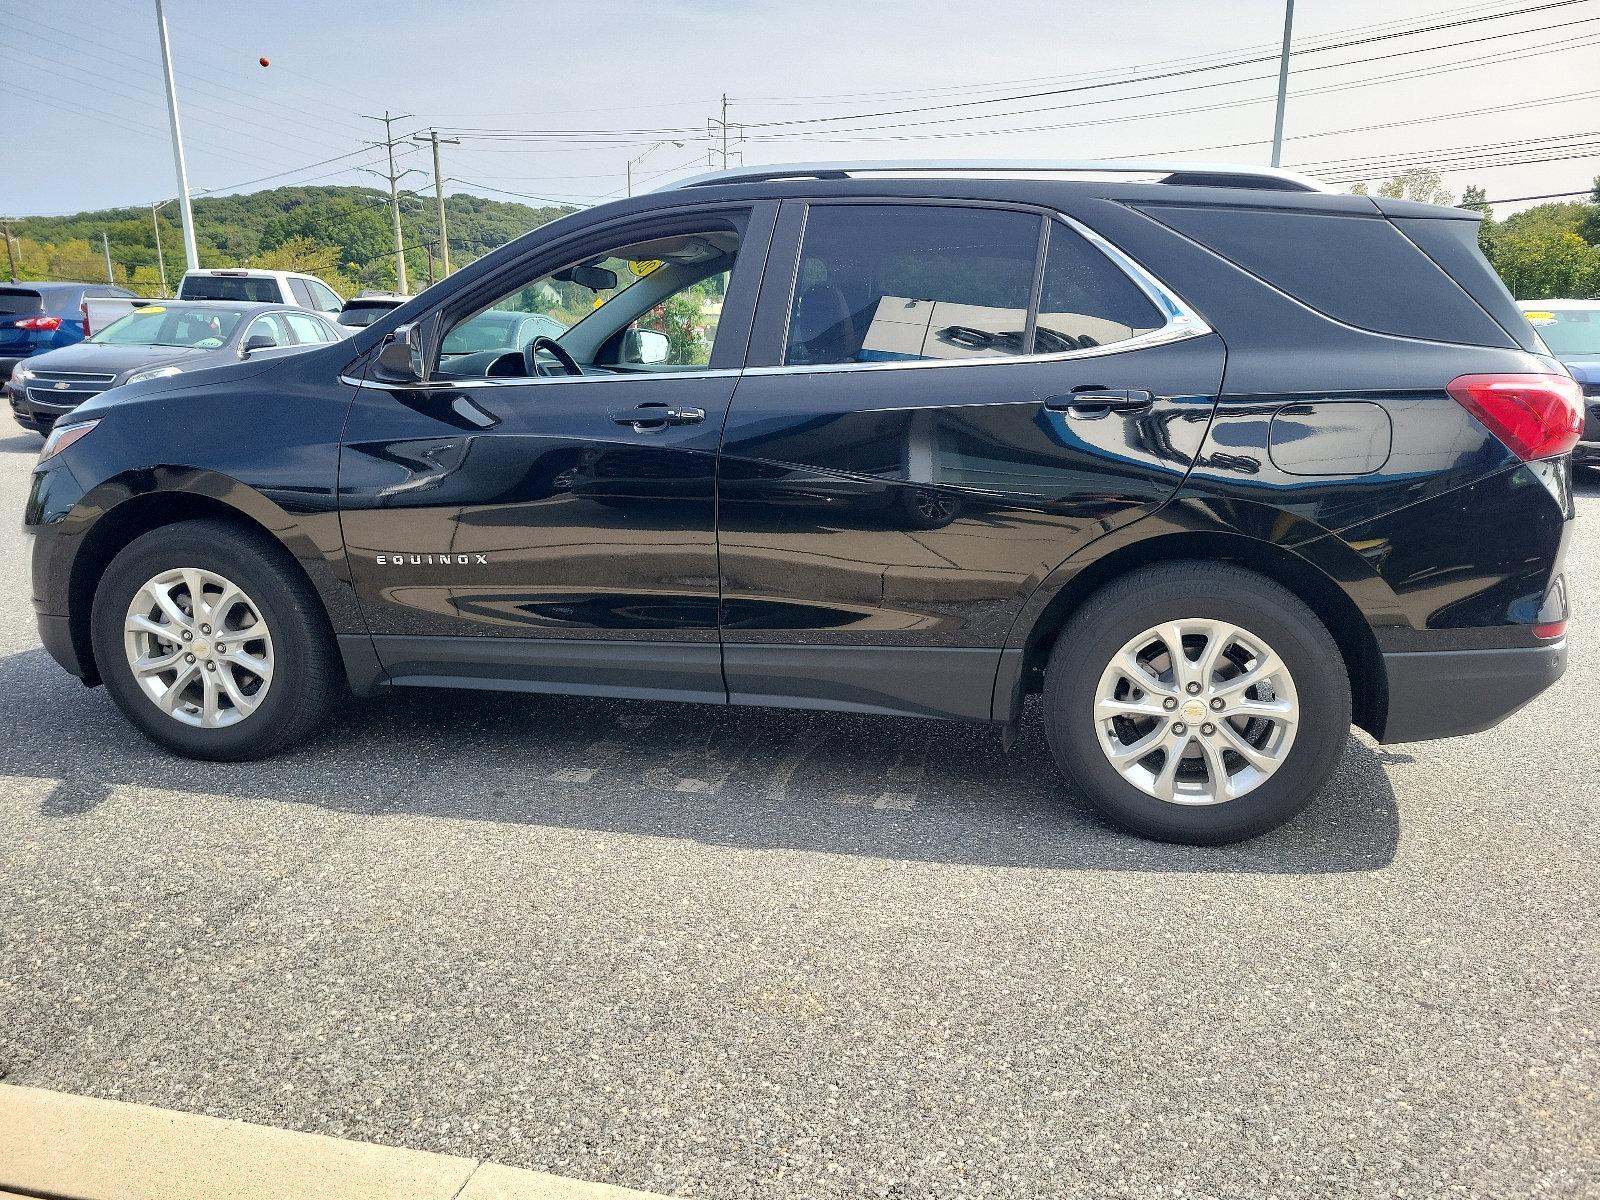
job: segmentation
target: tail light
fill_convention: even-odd
[[[59,316],[40,316],[20,319],[15,322],[15,328],[33,331],[54,331],[60,327],[62,320]]]
[[[82,330],[83,336],[87,339],[90,335],[90,322],[88,309],[86,300],[80,304],[80,310],[82,321]]]
[[[1578,442],[1583,426],[1582,389],[1570,376],[1550,374],[1475,374],[1459,376],[1447,385],[1447,391],[1524,462],[1568,453]]]

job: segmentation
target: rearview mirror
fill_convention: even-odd
[[[259,350],[277,348],[278,342],[276,338],[270,334],[256,333],[246,338],[239,351],[240,357],[247,357],[252,353]]]
[[[670,340],[666,334],[654,330],[638,329],[629,329],[625,335],[622,350],[622,361],[629,364],[654,365],[667,362],[671,349]]]
[[[421,326],[415,322],[399,325],[386,337],[377,354],[374,373],[385,382],[416,383],[427,381],[428,373]]]
[[[595,266],[579,265],[556,272],[550,277],[557,281],[575,283],[595,293],[615,289],[619,281],[616,273],[608,269]]]

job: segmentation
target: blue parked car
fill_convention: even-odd
[[[61,282],[25,282],[0,285],[0,381],[8,378],[19,360],[82,341],[86,335],[85,299],[91,297],[134,297],[135,293],[113,285]]]

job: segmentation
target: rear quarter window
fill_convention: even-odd
[[[1461,344],[1512,348],[1514,340],[1458,283],[1386,218],[1281,210],[1150,204],[1137,206],[1147,215],[1208,248],[1244,270],[1313,309],[1345,324],[1383,334]]]

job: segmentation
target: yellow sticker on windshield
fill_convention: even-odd
[[[631,260],[629,264],[630,271],[638,278],[643,278],[659,269],[662,265],[661,260]]]
[[[1526,318],[1533,324],[1537,325],[1554,323],[1557,319],[1556,314],[1548,311],[1530,311],[1525,313]]]
[[[133,311],[144,313],[162,313],[167,310],[162,306],[142,306]]]

